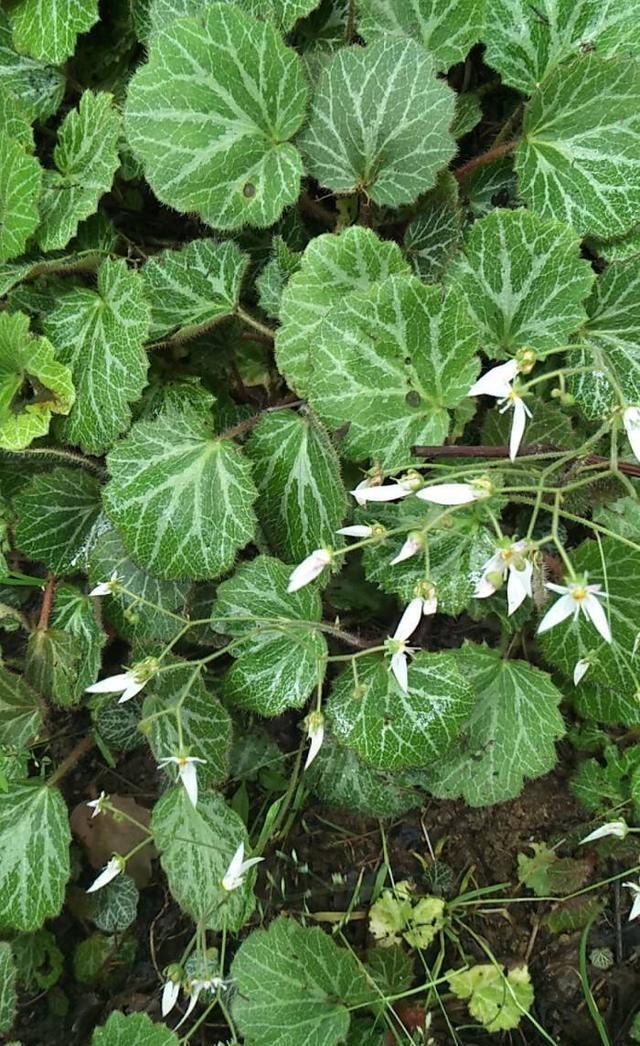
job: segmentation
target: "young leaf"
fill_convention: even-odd
[[[71,369],[77,397],[70,413],[59,429],[63,440],[80,446],[86,453],[99,455],[105,452],[131,421],[130,404],[138,400],[146,383],[148,358],[143,346],[149,326],[150,311],[144,296],[144,285],[140,275],[128,268],[125,259],[106,259],[98,270],[96,291],[79,286],[59,298],[56,306],[45,318],[43,329],[57,350],[58,358]]]
[[[100,484],[94,476],[82,469],[61,467],[34,476],[15,498],[16,517],[15,536],[17,547],[33,559],[42,563],[55,574],[61,575],[74,568],[81,570],[100,510]]]
[[[368,42],[381,37],[385,39],[394,36],[409,36],[424,46],[427,51],[435,57],[438,70],[445,71],[456,63],[463,61],[472,46],[480,40],[484,26],[485,0],[359,0],[358,32]]]
[[[152,1022],[150,1018],[144,1013],[134,1013],[126,1015],[117,1011],[111,1014],[105,1025],[96,1029],[91,1040],[91,1046],[178,1046],[179,1039],[165,1024]]]
[[[16,969],[11,944],[7,942],[0,942],[0,1033],[10,1032],[16,1016],[17,1008],[16,977]]]
[[[200,666],[191,666],[187,663],[176,663],[155,677],[145,690],[142,729],[147,734],[145,719],[150,716],[148,738],[156,760],[177,753],[181,745],[193,756],[206,761],[198,767],[198,779],[202,784],[219,783],[227,777],[228,759],[232,736],[231,718],[218,700],[207,689],[202,680]],[[166,714],[169,709],[175,709],[175,714]],[[178,716],[181,726],[181,732],[177,727]]]
[[[224,683],[225,694],[235,704],[265,716],[279,715],[287,708],[301,706],[323,679],[327,652],[326,640],[320,630],[312,626],[321,621],[321,606],[318,593],[307,587],[289,595],[286,591],[291,568],[270,557],[262,556],[241,565],[234,576],[220,585],[212,612],[212,625],[217,630],[245,640],[229,651],[236,660],[227,673]]]
[[[299,415],[290,410],[266,414],[254,431],[247,452],[254,464],[259,496],[256,506],[258,517],[273,550],[287,562],[298,563],[314,548],[336,546],[336,531],[346,512],[346,498],[337,454],[327,434],[311,414]]]
[[[98,20],[98,0],[17,0],[10,11],[13,31],[13,39],[16,49],[44,62],[59,65],[74,52],[77,35],[87,32]]]
[[[466,999],[470,1014],[490,1033],[516,1028],[524,1015],[528,1012],[534,1002],[534,993],[527,967],[523,966],[514,967],[505,972],[493,963],[475,965],[468,970],[458,971],[449,971],[445,974],[452,992],[457,998]]]
[[[339,235],[325,233],[311,241],[303,255],[299,272],[292,276],[282,295],[280,314],[281,325],[276,335],[276,362],[287,383],[305,398],[309,392],[312,352],[322,321],[332,306],[340,303],[353,291],[365,291],[394,274],[409,274],[409,267],[395,243],[380,240],[371,230],[352,225]]]
[[[238,550],[253,538],[255,522],[252,505],[257,495],[250,473],[250,465],[231,441],[212,438],[196,414],[166,414],[154,421],[137,423],[126,437],[109,452],[108,465],[112,478],[104,491],[105,510],[120,531],[125,547],[135,562],[150,573],[167,580],[215,578],[230,568]]]
[[[141,271],[148,299],[151,304],[151,336],[156,340],[180,330],[180,340],[186,340],[210,328],[215,322],[234,313],[239,301],[241,285],[250,259],[232,242],[218,243],[212,240],[195,240],[179,251],[167,250],[147,261]]]
[[[63,99],[66,81],[63,71],[44,64],[16,51],[12,37],[12,28],[5,10],[0,10],[0,83],[18,98],[31,118],[44,120],[57,110]]]
[[[455,152],[455,144],[448,129],[454,114],[455,96],[442,81],[437,80],[433,58],[413,40],[386,38],[366,48],[340,49],[323,70],[313,102],[309,124],[298,140],[310,174],[322,185],[337,193],[362,192],[375,203],[394,207],[415,201],[420,194],[432,188],[439,170],[447,165]]]
[[[451,655],[419,652],[411,661],[408,672],[409,686],[407,695],[401,692],[387,664],[376,655],[358,658],[356,683],[351,667],[340,675],[334,683],[327,708],[337,739],[348,747],[353,748],[364,761],[377,769],[386,770],[421,766],[436,762],[455,740],[473,705],[472,690]]]
[[[489,355],[504,357],[505,352],[512,355],[522,346],[542,350],[564,343],[586,318],[584,303],[595,277],[589,263],[581,258],[579,238],[567,227],[523,211],[496,210],[473,225],[466,240],[464,252],[453,262],[450,272],[451,282],[463,292],[469,313],[482,331],[482,347]]]
[[[550,218],[570,224],[581,235],[589,234],[604,239],[624,233],[637,223],[640,203],[640,61],[604,60],[592,54],[552,71],[534,93],[525,113],[522,140],[516,152],[516,166],[521,194],[531,209],[544,218]]]
[[[311,1043],[315,1046],[333,1046],[344,1041],[350,1025],[349,1008],[376,994],[354,954],[340,947],[319,928],[303,928],[290,919],[281,918],[272,923],[268,930],[255,930],[241,945],[232,964],[232,977],[238,989],[233,1002],[233,1015],[247,1041],[275,1046],[288,1046],[293,1043]]]
[[[437,186],[426,196],[416,217],[407,225],[403,242],[404,250],[417,276],[429,283],[436,283],[442,278],[449,263],[460,245],[462,230],[463,213],[458,201],[458,190],[456,180],[447,172],[438,182]]]
[[[0,667],[0,747],[7,749],[18,750],[28,747],[38,736],[42,723],[42,710],[38,696],[34,692],[20,677]]]
[[[56,170],[45,171],[41,212],[41,223],[38,233],[38,241],[44,251],[63,248],[76,233],[79,222],[95,212],[100,198],[110,189],[114,174],[120,163],[117,146],[121,129],[120,118],[110,94],[85,91],[81,97],[78,107],[67,114],[58,132],[58,141],[53,154]]]
[[[267,315],[275,319],[279,319],[282,295],[284,290],[292,275],[300,269],[302,254],[289,248],[283,237],[275,236],[272,242],[272,255],[256,280],[256,287],[258,291],[258,302]]]
[[[136,920],[139,892],[133,879],[126,874],[122,874],[93,895],[95,905],[92,917],[93,921],[98,928],[105,933],[112,934],[122,933]]]
[[[300,155],[290,140],[304,121],[308,90],[299,57],[285,46],[277,31],[267,23],[259,22],[230,5],[214,4],[197,18],[174,20],[152,43],[149,62],[135,74],[129,89],[126,117],[127,136],[134,151],[142,160],[148,181],[159,199],[180,211],[197,211],[207,223],[221,229],[235,229],[247,224],[265,228],[275,222],[285,207],[296,201],[303,169]]]
[[[0,133],[0,261],[14,258],[22,252],[28,239],[39,223],[38,202],[41,188],[42,170],[37,160],[26,152],[23,144],[4,133]]]
[[[546,674],[523,662],[501,660],[498,653],[485,648],[469,645],[456,654],[459,667],[475,690],[475,704],[458,743],[438,763],[431,766],[426,774],[427,788],[440,798],[456,798],[461,795],[470,806],[485,806],[515,798],[522,790],[525,778],[536,778],[551,770],[556,762],[555,742],[566,732],[558,707],[562,696]]]
[[[0,314],[0,448],[15,451],[28,446],[34,439],[47,434],[52,413],[68,414],[74,400],[74,391],[70,372],[67,367],[56,361],[53,347],[47,339],[30,335],[29,318],[21,312],[10,313],[4,312]]]
[[[222,881],[232,857],[241,842],[248,846],[247,832],[243,823],[218,794],[206,793],[199,798],[197,809],[193,807],[181,786],[166,791],[154,807],[151,826],[172,895],[184,911],[206,928],[236,930],[242,927],[251,913],[255,904],[252,887],[255,873],[249,872],[244,885],[230,892],[223,888]]]
[[[476,352],[479,342],[478,327],[469,319],[461,292],[425,286],[415,277],[395,276],[378,285],[365,294],[353,294],[331,310],[323,323],[314,355],[310,403],[331,430],[349,425],[341,446],[346,456],[356,461],[373,458],[388,468],[406,466],[413,444],[443,444],[449,429],[448,408],[454,408],[464,399],[480,368]]]
[[[69,847],[71,840],[66,804],[58,790],[50,788],[38,781],[13,782],[8,792],[0,792],[0,910],[2,914],[0,924],[5,928],[29,931],[37,930],[47,919],[58,915],[63,903],[66,884],[70,874]]]
[[[555,67],[581,57],[593,50],[603,59],[619,54],[637,54],[637,14],[634,5],[608,0],[595,3],[591,0],[542,0],[534,5],[522,0],[492,0],[487,4],[485,40],[486,46],[486,62],[498,71],[503,82],[525,94],[530,94]]]

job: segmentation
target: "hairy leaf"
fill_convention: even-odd
[[[8,133],[0,133],[0,261],[14,258],[22,252],[28,239],[35,229],[39,222],[38,206],[42,177],[42,170],[37,160],[26,152],[22,143],[10,137]]]
[[[11,25],[8,16],[4,10],[0,10],[0,83],[16,96],[32,118],[46,119],[56,111],[62,101],[65,90],[65,77],[62,70],[47,65],[17,52],[13,42]]]
[[[133,1013],[126,1015],[117,1011],[111,1014],[105,1025],[96,1029],[91,1040],[91,1046],[178,1046],[179,1041],[177,1036],[162,1023],[153,1023],[145,1013]]]
[[[59,65],[74,51],[78,34],[87,32],[98,20],[98,0],[17,0],[11,11],[14,44],[17,50],[54,65]]]
[[[332,735],[325,736],[323,743],[311,766],[305,773],[305,785],[323,802],[349,811],[380,818],[398,817],[422,804],[422,796],[412,785],[410,774],[390,774],[375,770],[360,759],[355,751],[338,744]]]
[[[15,530],[16,544],[22,551],[43,564],[55,574],[62,575],[73,568],[82,568],[94,531],[94,527],[100,511],[100,486],[96,478],[85,470],[62,467],[34,476],[15,498],[17,520]]]
[[[358,0],[360,14],[358,25],[359,32],[367,42],[381,37],[398,36],[408,36],[420,43],[435,57],[438,69],[446,71],[452,65],[463,60],[472,46],[480,40],[484,26],[485,0]]]

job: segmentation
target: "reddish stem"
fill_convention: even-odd
[[[41,631],[47,631],[50,616],[53,606],[56,584],[56,579],[54,575],[49,573],[47,579],[47,584],[43,594],[43,598],[37,628]]]
[[[513,151],[518,143],[518,139],[508,141],[495,145],[487,151],[473,158],[459,168],[453,171],[455,178],[460,182],[466,177],[478,168],[490,164]]]

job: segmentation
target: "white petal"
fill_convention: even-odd
[[[481,495],[472,485],[463,483],[447,483],[443,484],[436,484],[422,489],[416,492],[417,497],[426,501],[443,506],[467,504],[477,500]]]
[[[517,455],[525,430],[527,418],[527,408],[523,400],[516,397],[513,401],[513,414],[512,423],[509,441],[509,452],[510,460],[513,461]]]
[[[135,681],[131,672],[126,672],[114,676],[103,679],[86,688],[86,691],[92,693],[115,693],[127,690]]]
[[[569,586],[560,585],[549,582],[545,582],[545,587],[549,590],[558,594],[564,595],[570,592]]]
[[[481,599],[490,597],[496,592],[496,588],[484,577],[477,582],[473,595],[473,597]]]
[[[293,571],[290,576],[287,591],[289,593],[293,593],[304,587],[320,575],[325,568],[331,561],[331,555],[326,549],[317,549],[302,561]]]
[[[229,865],[222,881],[224,888],[228,890],[236,889],[237,881],[241,873],[244,854],[244,843],[241,842],[230,861]]]
[[[398,651],[392,655],[390,666],[392,672],[401,690],[406,694],[408,690],[408,671],[406,654],[402,651]]]
[[[370,490],[371,483],[370,479],[367,477],[358,484],[355,489],[350,492],[354,497],[359,506],[365,506],[367,500],[366,491]]]
[[[87,890],[86,893],[92,893],[102,888],[118,876],[122,870],[120,861],[112,858]]]
[[[512,615],[522,604],[527,597],[531,599],[532,593],[532,583],[533,565],[529,560],[525,560],[525,564],[521,570],[516,569],[514,565],[509,569],[507,585],[508,616]]]
[[[422,547],[421,543],[414,538],[408,537],[405,541],[399,553],[390,561],[390,565],[395,565],[412,557],[420,551]]]
[[[324,737],[324,727],[320,726],[310,737],[310,743],[304,767],[305,771],[310,766],[316,757],[322,745]]]
[[[627,407],[623,414],[623,421],[626,433],[633,452],[636,459],[640,461],[640,407]]]
[[[427,599],[423,599],[423,603],[422,610],[423,616],[430,616],[436,613],[438,604],[437,596],[435,595]]]
[[[411,487],[400,483],[393,483],[384,485],[374,486],[361,491],[357,489],[351,492],[355,497],[358,490],[357,499],[362,504],[362,498],[365,502],[387,502],[401,499],[409,496],[412,492]]]
[[[584,676],[590,667],[590,662],[585,659],[579,659],[574,666],[573,679],[574,686],[578,686]]]
[[[399,621],[392,639],[405,641],[411,636],[418,626],[420,622],[423,610],[423,600],[419,597],[412,599],[405,609]]]
[[[518,364],[514,358],[503,364],[493,367],[476,381],[467,394],[468,396],[489,395],[498,398],[504,398],[510,394],[510,385],[518,371]]]
[[[612,641],[610,626],[604,609],[597,596],[590,593],[582,603],[582,608],[586,617],[590,620],[603,639],[609,643]]]
[[[110,582],[102,582],[97,585],[88,593],[90,597],[104,596],[111,594],[111,589]]]
[[[264,858],[260,856],[261,857],[255,857],[249,858],[243,861],[242,866],[242,873],[243,877],[248,870],[255,865],[256,865],[264,860]]]
[[[618,838],[624,839],[628,833],[629,829],[624,819],[606,823],[593,831],[580,841],[580,845],[606,837],[611,835]]]
[[[183,785],[187,795],[194,808],[197,806],[198,794],[198,785],[196,764],[192,761],[187,761],[184,765],[179,767],[179,776]]]
[[[629,921],[632,921],[640,916],[640,892],[635,894],[631,910],[629,916]]]
[[[148,680],[144,680],[140,682],[136,681],[131,682],[129,686],[127,687],[118,700],[118,703],[124,703],[137,695],[145,686]]]
[[[372,532],[372,527],[364,525],[350,525],[337,530],[336,533],[347,536],[365,538],[371,536]]]
[[[185,1022],[193,1011],[197,1003],[200,991],[200,988],[192,990],[187,1008],[182,1018],[175,1027],[175,1031]]]
[[[180,990],[180,983],[172,980],[168,980],[163,987],[161,1002],[161,1012],[163,1017],[166,1017],[176,1004]]]
[[[575,602],[569,594],[563,594],[551,607],[544,616],[537,629],[538,635],[546,632],[571,616],[575,610]]]

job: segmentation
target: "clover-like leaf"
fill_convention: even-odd
[[[112,95],[102,92],[84,91],[78,106],[67,114],[58,132],[58,142],[54,150],[53,159],[56,169],[45,171],[41,207],[41,222],[37,236],[41,248],[46,251],[65,247],[77,230],[79,222],[94,214],[101,197],[110,189],[114,174],[119,165],[118,144],[121,129],[119,112],[115,109]]]
[[[212,624],[215,629],[242,640],[229,651],[235,659],[224,680],[225,695],[234,703],[265,716],[278,715],[287,708],[301,706],[323,679],[327,652],[326,640],[317,625],[321,619],[321,606],[318,594],[308,587],[292,594],[286,591],[291,569],[272,557],[261,556],[248,563],[242,564],[233,576],[218,587],[217,598],[212,611]]]
[[[21,312],[10,313],[2,312],[0,316],[0,448],[15,451],[28,446],[34,439],[47,433],[52,414],[68,414],[74,400],[74,390],[69,369],[55,359],[54,348],[46,338],[34,337],[29,330],[29,318]]]
[[[565,226],[523,211],[496,210],[474,224],[466,240],[464,252],[455,259],[450,270],[450,281],[463,292],[469,313],[482,331],[482,346],[488,354],[496,356],[513,355],[521,346],[542,350],[562,345],[586,318],[584,303],[595,279],[590,264],[580,257],[579,237]]]
[[[66,81],[63,71],[43,63],[23,54],[17,52],[13,42],[11,25],[7,13],[0,9],[0,84],[12,92],[32,118],[45,119],[57,110],[63,99]]]
[[[37,160],[26,152],[23,144],[3,132],[0,136],[0,261],[14,258],[21,253],[39,221],[38,206],[42,176],[42,170]]]
[[[179,1039],[165,1024],[152,1022],[150,1018],[144,1013],[132,1013],[127,1015],[118,1011],[111,1013],[105,1024],[94,1031],[90,1046],[178,1046]]]
[[[413,444],[435,445],[443,443],[449,431],[449,411],[463,401],[480,367],[476,353],[479,343],[478,328],[468,315],[461,292],[423,285],[416,277],[391,277],[365,294],[352,294],[329,312],[320,330],[314,357],[310,401],[319,416],[331,430],[349,425],[341,444],[344,454],[356,461],[374,457],[388,468],[405,466]]]
[[[302,560],[313,548],[336,546],[335,532],[346,512],[346,500],[337,454],[326,432],[311,414],[298,415],[290,410],[265,415],[254,431],[248,450],[249,455],[254,464],[256,481],[260,495],[256,505],[258,517],[272,548],[286,561],[295,563]]]
[[[252,888],[255,873],[249,873],[243,886],[229,892],[223,888],[222,881],[232,857],[241,842],[248,848],[248,839],[246,829],[240,817],[227,805],[222,797],[210,792],[200,796],[197,809],[193,807],[182,787],[175,787],[166,792],[154,806],[151,827],[172,895],[184,911],[206,928],[232,930],[240,928],[252,912],[255,903]]]
[[[16,511],[15,537],[18,548],[33,559],[42,563],[55,574],[63,574],[73,568],[82,569],[100,510],[100,486],[96,478],[84,470],[60,467],[49,472],[36,474],[16,497],[14,502]]]
[[[486,30],[483,38],[486,44],[486,62],[499,72],[503,83],[529,95],[555,67],[593,51],[602,59],[619,54],[637,54],[637,13],[633,4],[620,3],[615,0],[605,0],[595,3],[591,0],[542,0],[534,5],[525,0],[490,0],[486,10]]]
[[[485,806],[515,798],[522,790],[524,780],[538,777],[552,769],[556,761],[555,742],[566,732],[558,707],[562,696],[547,674],[523,662],[501,660],[499,652],[469,644],[456,655],[458,665],[475,692],[475,703],[457,744],[426,772],[427,787],[439,798],[453,798],[462,795],[470,806]]]
[[[456,738],[473,705],[472,690],[451,655],[419,652],[411,661],[408,672],[408,693],[400,691],[387,663],[374,655],[358,658],[356,682],[352,668],[340,675],[333,686],[327,709],[337,739],[357,753],[368,764],[382,770],[422,766],[438,761]]]
[[[640,62],[632,60],[604,60],[592,54],[553,70],[535,91],[525,113],[522,140],[516,152],[516,169],[518,173],[520,193],[531,209],[541,216],[569,224],[581,235],[589,234],[604,239],[624,233],[637,223],[640,203]]]
[[[146,177],[158,198],[181,211],[197,211],[208,223],[222,229],[234,229],[246,224],[266,227],[274,223],[285,208],[297,199],[303,167],[299,152],[290,140],[304,121],[308,90],[299,57],[285,46],[277,31],[269,24],[255,20],[230,5],[214,4],[196,18],[173,21],[152,43],[149,61],[133,78],[129,91],[126,115],[127,138],[144,165]]]
[[[288,1046],[293,1043],[312,1043],[316,1046],[332,1046],[345,1041],[350,1022],[350,1008],[376,995],[354,953],[340,947],[319,928],[302,927],[290,919],[278,919],[266,930],[255,930],[241,945],[232,964],[232,977],[238,989],[233,1002],[233,1014],[246,1040],[273,1046]]]
[[[304,252],[298,273],[292,276],[283,293],[280,310],[281,326],[276,333],[276,359],[278,367],[290,386],[302,396],[308,396],[311,373],[311,361],[321,323],[331,307],[342,302],[353,291],[365,291],[394,274],[409,274],[409,267],[395,243],[381,240],[370,230],[353,225],[339,235],[325,234],[312,240]]]
[[[31,931],[38,929],[47,919],[58,915],[63,903],[66,884],[70,874],[69,847],[71,839],[66,804],[58,790],[38,781],[13,782],[7,792],[0,791],[0,922],[3,928]]]
[[[0,1033],[9,1032],[15,1020],[17,1009],[17,1000],[16,983],[17,973],[11,944],[7,942],[0,942]]]
[[[420,43],[435,57],[438,69],[446,71],[453,64],[463,61],[472,46],[480,40],[484,26],[485,0],[359,0],[358,31],[368,43],[380,37],[408,36]]]
[[[0,744],[1,748],[17,750],[27,748],[38,736],[42,724],[43,708],[37,695],[21,677],[4,668],[0,668]]]
[[[454,114],[454,95],[444,83],[436,79],[436,68],[430,55],[413,40],[386,38],[366,47],[339,50],[323,70],[313,102],[309,124],[298,140],[306,160],[309,173],[322,185],[338,193],[364,192],[375,203],[393,207],[412,202],[434,185],[438,171],[447,165],[456,150],[449,128]]]
[[[125,439],[114,447],[107,458],[112,480],[104,490],[105,510],[119,530],[126,549],[136,563],[151,574],[167,580],[216,578],[230,567],[238,550],[253,538],[255,523],[252,505],[257,493],[250,475],[251,468],[239,449],[229,441],[211,437],[199,417],[193,414],[166,413],[155,421],[137,423]]]
[[[144,293],[144,282],[135,271],[128,269],[126,261],[105,259],[98,271],[96,290],[80,287],[61,295],[55,308],[45,317],[44,331],[56,348],[58,357],[72,372],[76,393],[75,405],[59,428],[64,441],[79,445],[86,453],[100,454],[110,447],[116,438],[128,425],[131,419],[130,404],[138,399],[146,383],[148,358],[143,346],[149,326],[150,312]]]
[[[473,965],[470,969],[461,971],[449,971],[445,976],[454,995],[458,998],[467,1000],[469,1013],[490,1033],[516,1028],[523,1016],[527,1014],[534,1001],[534,993],[527,967],[522,965],[514,967],[505,972],[494,963]]]

